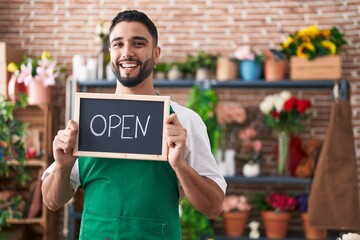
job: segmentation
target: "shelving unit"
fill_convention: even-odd
[[[57,130],[57,125],[58,121],[57,112],[52,105],[45,104],[43,105],[32,105],[28,106],[24,109],[16,109],[13,116],[18,120],[27,123],[27,132],[31,131],[35,129],[39,134],[39,139],[42,155],[40,159],[27,159],[23,165],[30,170],[44,171],[53,161],[52,154],[52,140],[55,135],[55,130]],[[12,228],[16,226],[25,227],[25,234],[27,231],[27,227],[38,226],[36,229],[41,229],[41,235],[42,240],[57,240],[57,218],[56,213],[50,212],[42,203],[41,209],[41,213],[39,216],[32,218],[8,219],[8,222]],[[13,165],[19,165],[19,162],[15,160],[10,160],[9,163]],[[27,189],[19,189],[20,193],[24,193],[25,190],[30,191]],[[33,183],[39,179],[33,178],[31,183]],[[27,201],[31,201],[31,199],[27,199]],[[40,230],[36,230],[37,233]],[[30,234],[33,234],[32,230]],[[32,239],[31,237],[27,239]]]

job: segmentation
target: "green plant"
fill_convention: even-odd
[[[3,96],[0,95],[0,163],[0,176],[4,176],[8,177],[10,172],[11,168],[15,170],[15,176],[17,181],[23,186],[30,179],[30,175],[26,171],[24,166],[26,153],[24,140],[26,128],[26,124],[18,120],[14,119],[13,113],[15,109],[20,108],[24,108],[26,105],[27,99],[26,95],[21,95],[20,98],[15,101],[15,103],[8,100]],[[17,161],[18,164],[9,164],[9,160]]]
[[[211,72],[215,72],[216,68],[216,64],[217,58],[215,55],[208,54],[204,52],[206,51],[201,50],[195,55],[188,55],[186,60],[186,64],[189,69],[190,67],[189,71],[193,74],[195,73],[197,69],[204,68],[210,70]]]
[[[194,209],[190,204],[186,198],[185,197],[182,201],[181,206],[181,216],[180,220],[183,238],[183,239],[190,240],[196,240],[203,239],[206,237],[213,237],[214,233],[209,221],[206,217]]]
[[[329,29],[323,30],[319,30],[317,26],[313,25],[301,30],[297,31],[289,36],[281,45],[282,52],[286,54],[288,57],[295,56],[306,58],[310,60],[314,59],[319,56],[334,55],[340,54],[339,53],[342,45],[347,44],[343,37],[343,34],[335,27]]]
[[[154,72],[162,72],[167,73],[170,69],[170,64],[162,62],[156,64],[156,69],[155,67]]]
[[[0,230],[1,232],[2,228],[8,226],[8,224],[7,220],[10,218],[20,218],[22,217],[22,213],[20,210],[21,205],[24,203],[22,197],[19,195],[13,197],[9,197],[6,199],[0,199]]]
[[[220,128],[217,119],[216,113],[218,98],[216,91],[209,87],[203,86],[195,85],[191,90],[188,102],[188,107],[198,113],[204,122],[207,128],[207,132],[209,137],[212,153],[216,154],[219,146]],[[208,82],[204,84],[209,84]]]

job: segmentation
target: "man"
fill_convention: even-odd
[[[44,174],[42,187],[43,201],[50,210],[57,210],[73,197],[75,191],[81,185],[85,192],[80,234],[80,239],[181,239],[178,208],[178,203],[185,195],[194,208],[210,218],[214,218],[221,213],[226,184],[217,167],[214,158],[211,153],[205,126],[197,114],[171,101],[171,108],[173,112],[166,120],[165,130],[169,149],[168,156],[168,161],[150,161],[80,157],[76,159],[72,154],[72,148],[76,140],[78,128],[77,123],[71,120],[67,124],[66,129],[59,131],[53,142],[53,149],[55,161]],[[110,29],[110,50],[112,70],[118,80],[115,94],[132,94],[157,95],[153,86],[153,72],[160,55],[160,49],[157,45],[158,38],[156,26],[144,13],[136,11],[125,11],[119,13],[113,20]]]

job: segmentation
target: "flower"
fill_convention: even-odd
[[[226,212],[234,212],[249,211],[251,210],[251,206],[249,202],[247,197],[244,195],[228,195],[230,196],[226,196],[223,203],[223,211]]]
[[[253,206],[259,210],[264,211],[274,211],[278,213],[294,211],[296,208],[297,202],[296,198],[289,195],[287,195],[283,193],[277,193],[273,192],[266,195],[263,193],[257,193],[257,194],[253,196],[252,201],[251,201]]]
[[[256,139],[257,133],[257,131],[252,127],[247,127],[246,129],[240,130],[238,136],[241,141],[241,147],[240,151],[244,156],[245,154],[244,159],[249,162],[258,162],[261,160],[262,152],[261,153],[262,147],[262,142],[258,139]]]
[[[12,62],[8,64],[7,70],[12,73],[11,78],[15,78],[18,83],[24,83],[27,87],[31,81],[38,81],[42,82],[44,86],[53,86],[56,84],[56,80],[61,74],[65,69],[65,68],[57,64],[57,61],[53,59],[48,51],[43,51],[41,56],[35,58],[31,58],[25,55],[22,60],[19,64]]]
[[[297,196],[296,195],[297,204],[296,209],[301,212],[307,212],[308,208],[308,195],[306,194],[302,194]]]
[[[358,240],[360,239],[360,235],[356,233],[346,233],[348,234],[343,234],[341,238],[339,237],[335,240]]]
[[[302,58],[306,58],[310,60],[317,58],[315,57],[330,55],[335,55],[339,54],[340,49],[342,45],[346,44],[346,42],[343,38],[343,34],[335,27],[329,29],[323,30],[319,30],[316,25],[312,25],[307,28],[297,31],[289,36],[281,45],[281,50],[289,57],[293,56],[297,56]]]
[[[95,39],[96,42],[101,43],[108,40],[109,38],[109,33],[110,23],[104,21],[100,21],[95,27],[96,38]]]
[[[240,46],[240,47],[236,49],[235,53],[235,57],[236,59],[241,61],[246,60],[255,60],[261,62],[264,60],[265,56],[262,54],[258,54],[247,45],[243,45],[245,46]]]
[[[270,127],[274,129],[277,133],[284,132],[288,134],[296,134],[300,131],[304,130],[304,126],[301,125],[301,121],[306,119],[307,115],[306,113],[307,109],[311,107],[311,104],[309,100],[301,100],[297,98],[292,96],[290,92],[286,91],[282,91],[282,92],[268,96],[261,102],[259,106],[260,110],[264,115],[264,119],[266,124]]]

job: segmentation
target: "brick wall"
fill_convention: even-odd
[[[13,44],[15,48],[23,49],[31,56],[39,55],[44,50],[49,50],[62,64],[66,64],[71,74],[71,59],[74,54],[81,54],[87,57],[95,57],[100,47],[94,40],[95,36],[94,32],[95,26],[100,20],[110,21],[118,11],[129,9],[137,9],[146,12],[158,27],[159,35],[159,44],[162,48],[161,61],[167,62],[184,60],[185,55],[196,52],[201,48],[208,52],[221,55],[231,55],[238,46],[245,44],[249,44],[258,51],[262,51],[272,47],[278,48],[280,43],[292,32],[309,25],[316,24],[321,28],[329,28],[335,25],[343,32],[348,43],[343,49],[343,63],[344,77],[350,81],[352,93],[351,102],[353,110],[353,121],[356,147],[358,159],[360,159],[360,36],[360,0],[299,1],[295,0],[268,1],[258,0],[227,0],[179,1],[173,0],[167,1],[163,0],[155,1],[146,0],[122,1],[59,0],[55,1],[45,0],[15,1],[0,0],[0,40]],[[307,123],[312,130],[303,134],[304,138],[316,137],[323,138],[326,131],[330,112],[331,94],[329,90],[292,90],[294,94],[310,98],[314,106],[314,113],[311,120]],[[219,91],[221,100],[241,102],[244,106],[257,106],[264,96],[278,90],[233,90],[226,89]],[[159,89],[162,94],[173,94],[173,99],[186,105],[188,90],[180,89]],[[56,90],[55,103],[63,109],[65,104],[65,97],[63,85],[59,85]],[[270,166],[273,160],[269,157],[266,161]],[[268,148],[274,147],[269,140]],[[59,121],[64,122],[64,113]]]

